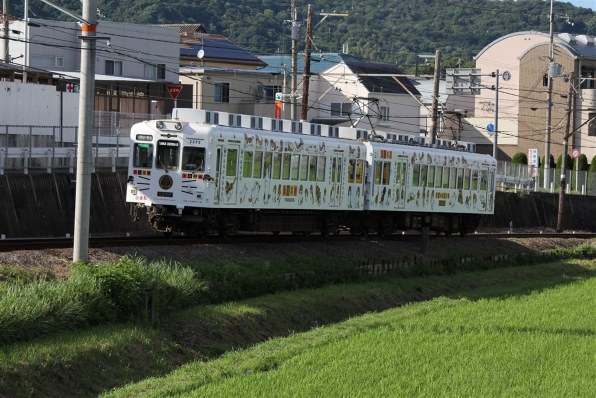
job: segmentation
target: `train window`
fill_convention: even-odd
[[[189,171],[204,171],[205,148],[191,147],[184,147],[182,154],[182,166],[183,164],[182,170]]]
[[[414,164],[412,179],[412,186],[416,187],[419,186],[420,174],[420,165],[418,164]]]
[[[434,181],[435,177],[434,176],[435,170],[435,166],[431,165],[429,165],[428,168],[428,182],[427,186],[430,187],[434,187]]]
[[[477,190],[478,184],[478,170],[472,170],[471,185],[471,189],[473,190]]]
[[[449,188],[454,189],[456,188],[457,168],[453,167],[452,167],[450,167],[450,173],[449,184]]]
[[[153,144],[143,143],[135,143],[133,151],[133,167],[144,167],[149,168],[153,166]]]
[[[256,178],[261,178],[262,174],[263,153],[262,151],[256,151],[254,154],[254,158],[253,177]]]
[[[480,175],[480,190],[486,190],[488,186],[487,181],[488,183],[488,171],[486,170],[481,170]]]
[[[381,161],[377,161],[375,162],[374,175],[374,184],[377,185],[381,184],[382,170],[382,163]]]
[[[291,157],[291,179],[294,180],[298,180],[299,176],[299,169],[300,155],[294,153]]]
[[[389,185],[390,172],[391,168],[391,163],[389,162],[384,162],[382,177],[382,184],[385,185]]]
[[[470,171],[469,169],[465,169],[464,171],[464,175],[463,188],[467,190],[470,189]]]
[[[349,160],[348,169],[348,183],[354,183],[355,177],[356,161],[355,159],[351,159]]]
[[[264,158],[264,167],[263,174],[265,178],[270,178],[271,176],[272,159],[273,155],[272,152],[266,152]]]
[[[334,161],[336,161],[336,173],[334,181],[338,183],[342,182],[341,181],[342,171],[342,163],[341,159],[335,158],[334,157]]]
[[[309,181],[316,181],[316,175],[317,167],[316,165],[317,161],[317,157],[311,155],[309,161]]]
[[[308,179],[308,155],[301,155],[300,164],[300,180],[305,181]]]
[[[457,171],[457,189],[462,189],[463,187],[463,172],[464,170],[462,168],[458,168]]]
[[[317,181],[321,182],[325,181],[326,162],[326,158],[322,156],[318,156],[317,171]]]
[[[157,143],[157,161],[156,168],[160,169],[171,170],[178,170],[180,144],[178,141],[160,140]]]
[[[281,177],[281,161],[282,157],[281,153],[275,153],[274,155],[273,168],[273,178],[278,179]]]
[[[443,167],[442,186],[444,188],[449,188],[449,172],[450,168],[448,167]]]
[[[287,180],[290,178],[290,155],[289,153],[285,153],[283,154],[282,163],[282,179]]]
[[[427,176],[428,166],[426,165],[420,165],[420,186],[422,187],[426,187],[427,180]]]
[[[251,151],[244,151],[243,164],[243,177],[252,177],[253,169],[253,163],[254,153]]]
[[[434,186],[441,189],[442,183],[443,167],[441,166],[435,166],[435,177]]]
[[[226,170],[226,176],[231,177],[236,176],[237,172],[238,160],[238,150],[236,149],[227,149]]]
[[[364,161],[362,160],[358,160],[357,163],[356,171],[356,175],[355,182],[359,184],[361,184],[363,181],[363,177]]]

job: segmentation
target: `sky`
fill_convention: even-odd
[[[574,5],[579,7],[590,8],[596,11],[596,0],[563,0],[564,2],[568,2]]]

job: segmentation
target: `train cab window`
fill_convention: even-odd
[[[300,155],[294,153],[291,157],[291,167],[290,165],[291,171],[291,177],[289,177],[293,180],[298,180],[299,176],[299,167]]]
[[[253,163],[254,153],[251,151],[244,151],[243,162],[243,177],[247,178],[252,177],[253,171]]]
[[[278,180],[281,176],[281,153],[276,153],[274,154],[273,163],[273,168],[272,177]]]
[[[414,164],[412,178],[412,186],[417,187],[419,186],[420,174],[420,165],[418,164]]]
[[[153,163],[153,144],[147,143],[135,143],[133,151],[133,167],[144,167],[148,168],[152,167]]]
[[[205,169],[204,165],[205,161],[205,148],[191,147],[184,147],[182,154],[182,166],[183,164],[182,170],[187,171],[204,171]]]
[[[290,173],[291,155],[288,153],[284,153],[282,159],[282,179],[287,181],[290,177]]]
[[[317,181],[320,182],[326,181],[325,180],[326,160],[326,158],[322,156],[318,156],[317,169]]]
[[[227,151],[226,170],[226,176],[231,177],[232,177],[236,176],[237,172],[238,162],[238,150],[236,149],[228,149]]]
[[[435,175],[435,166],[431,165],[429,165],[428,168],[428,182],[427,186],[430,187],[434,187]]]
[[[477,190],[478,186],[478,170],[472,170],[471,185],[471,189],[473,190]]]
[[[306,181],[308,178],[308,155],[301,155],[300,160],[300,173],[299,171],[301,181]]]
[[[467,190],[471,189],[470,188],[470,171],[469,169],[465,169],[464,171],[464,175],[463,188]]]
[[[156,167],[157,169],[172,170],[178,170],[178,166],[180,154],[180,144],[178,141],[160,140],[157,143],[157,158]]]
[[[333,180],[334,182],[339,183],[341,182],[342,168],[342,163],[341,159],[334,158],[334,162],[335,164],[334,168],[335,172],[335,177]]]
[[[377,185],[381,184],[382,170],[383,162],[379,161],[376,161],[375,163],[374,174],[374,178],[373,180],[375,185]]]
[[[261,151],[256,151],[254,154],[254,158],[253,177],[256,178],[261,178],[262,174],[263,160],[263,152]]]

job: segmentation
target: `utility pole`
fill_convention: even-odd
[[[547,77],[547,112],[546,131],[545,154],[544,177],[544,188],[549,190],[550,180],[550,146],[551,134],[552,112],[552,102],[553,78],[555,66],[554,61],[554,23],[553,0],[550,3],[549,26],[549,33],[550,37],[549,46],[549,61]]]
[[[312,34],[312,22],[313,14],[312,9],[310,4],[308,4],[307,17],[306,36],[305,51],[304,66],[303,89],[301,109],[301,116],[300,120],[307,121],[308,103],[309,90],[310,76],[310,68],[311,46],[312,42],[311,38]]]
[[[97,12],[96,0],[83,0],[83,17],[81,41],[81,69],[79,109],[79,122],[77,156],[76,196],[75,205],[74,240],[73,253],[73,262],[88,262],[90,206],[91,178],[93,158],[92,151],[95,71]]]
[[[291,11],[292,18],[291,25],[291,40],[292,44],[291,49],[291,76],[290,99],[290,115],[291,120],[296,120],[296,102],[297,80],[297,57],[298,35],[298,26],[297,15],[296,0],[292,0]]]
[[[573,73],[569,76],[569,87],[568,96],[567,113],[566,128],[564,136],[561,171],[560,180],[559,200],[558,205],[557,232],[563,232],[564,208],[564,201],[566,186],[567,160],[568,144],[569,136],[570,138],[572,108],[573,104],[574,78]]]
[[[9,27],[8,12],[9,14],[8,0],[3,0],[3,22],[2,26],[3,36],[2,34],[3,52],[2,61],[6,63],[10,63],[9,52]]]
[[[439,89],[440,79],[441,57],[441,51],[436,49],[435,60],[434,83],[433,97],[432,100],[432,126],[430,140],[429,144],[434,145],[436,141],[438,125],[438,105]]]
[[[499,95],[499,71],[497,68],[495,75],[496,79],[495,94],[495,129],[494,136],[493,157],[496,161],[497,160],[498,148],[498,129]]]

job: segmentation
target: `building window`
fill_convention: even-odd
[[[217,103],[229,103],[229,83],[216,82],[214,88],[215,88],[214,101]]]
[[[280,94],[282,91],[282,87],[277,85],[270,85],[266,86],[263,86],[264,99],[267,101],[274,101],[275,99],[275,94],[279,92]]]
[[[31,66],[42,67],[60,67],[64,66],[64,58],[62,57],[49,56],[39,55],[33,55],[31,58]]]
[[[588,120],[592,120],[588,123],[588,136],[596,136],[596,113],[589,113]]]
[[[331,103],[331,116],[349,116],[352,110],[352,104],[350,103]]]
[[[165,79],[165,64],[159,64],[155,65],[151,64],[145,64],[144,67],[144,77],[148,79]]]
[[[380,106],[380,120],[385,121],[389,121],[389,107]]]
[[[118,76],[122,76],[122,61],[106,60],[105,63],[105,74],[107,75]]]

